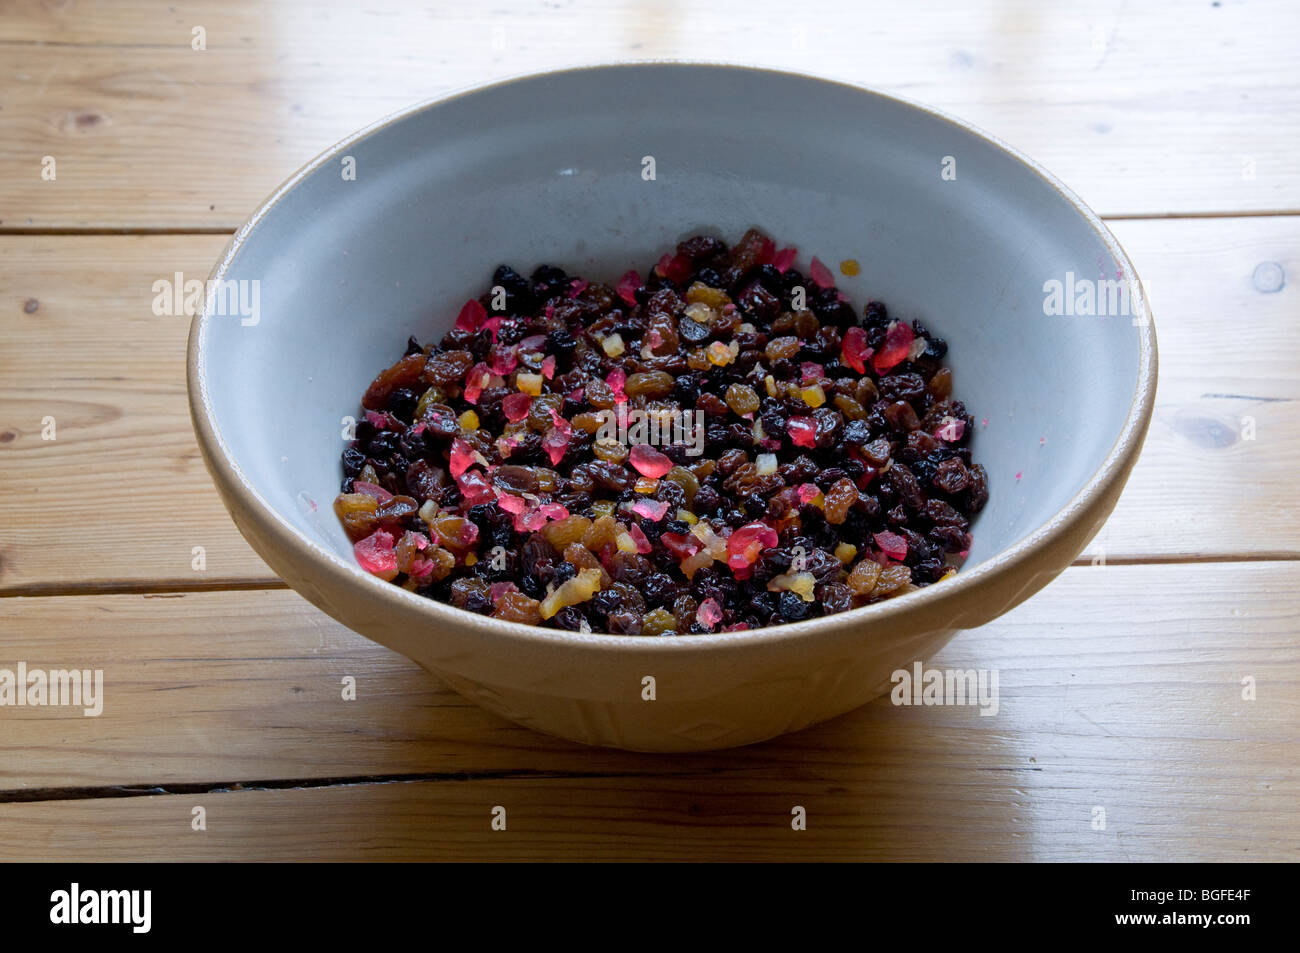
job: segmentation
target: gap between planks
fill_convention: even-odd
[[[699,776],[699,771],[668,772],[543,770],[522,769],[460,772],[423,772],[374,775],[352,775],[332,777],[193,782],[134,783],[117,785],[56,787],[0,790],[0,804],[104,799],[282,790],[299,790],[407,783],[432,783],[519,780],[555,780],[641,778],[685,778]]]

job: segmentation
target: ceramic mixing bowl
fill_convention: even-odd
[[[1141,312],[1133,266],[1101,221],[1044,169],[960,121],[858,87],[789,73],[718,65],[655,63],[573,69],[496,83],[409,109],[348,138],[295,173],[234,236],[213,272],[207,306],[193,323],[189,346],[189,403],[203,456],[238,528],[269,565],[303,596],[348,627],[409,657],[482,707],[527,726],[582,742],[651,751],[697,750],[753,743],[843,713],[889,690],[891,673],[930,657],[959,630],[982,625],[1034,594],[1074,560],[1110,513],[1140,449],[1152,409],[1156,372],[1155,330]],[[543,261],[612,282],[628,264],[650,261],[683,237],[705,230],[734,240],[750,225],[825,261],[858,260],[861,272],[839,284],[859,308],[869,297],[886,301],[892,315],[920,319],[947,342],[958,394],[976,418],[973,455],[988,468],[991,499],[975,522],[969,560],[955,577],[889,601],[815,620],[743,632],[655,638],[585,634],[505,623],[414,595],[360,570],[331,506],[341,478],[342,424],[374,375],[401,353],[408,335],[436,341],[502,261],[526,272]],[[223,291],[243,289],[256,308],[232,306]],[[1132,292],[1128,314],[1117,313],[1116,284]],[[1090,315],[1082,290],[1092,281],[1100,294]]]

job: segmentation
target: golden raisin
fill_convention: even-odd
[[[715,310],[721,310],[726,304],[730,303],[730,299],[725,292],[697,281],[692,284],[686,293],[686,300],[690,303],[702,303]]]
[[[475,540],[477,528],[468,520],[459,516],[448,514],[442,514],[434,519],[431,529],[436,533],[441,544],[457,552],[463,552],[469,549]]]
[[[422,555],[433,563],[433,568],[430,581],[439,581],[447,577],[455,567],[456,563],[455,556],[445,548],[439,547],[432,547]]]
[[[693,504],[696,493],[699,489],[700,483],[693,472],[679,465],[674,465],[662,479],[676,484],[681,487],[684,493],[688,507]]]
[[[580,413],[574,416],[571,423],[575,428],[591,434],[597,433],[606,421],[605,415],[598,413],[589,411]]]
[[[895,593],[911,582],[911,570],[905,565],[892,565],[882,570],[872,593],[873,597],[879,597]]]
[[[793,358],[799,351],[801,345],[798,337],[788,336],[774,338],[769,341],[765,349],[765,355],[769,361],[773,361]]]
[[[592,552],[599,552],[604,545],[614,542],[617,534],[617,521],[609,515],[598,517],[585,532],[581,541],[582,545]]]
[[[547,523],[541,530],[542,536],[558,551],[564,551],[566,547],[572,543],[580,542],[584,534],[592,526],[592,521],[587,517],[578,514],[574,514],[567,517]]]
[[[341,518],[345,531],[351,541],[356,542],[370,535],[378,526],[378,520],[374,514],[361,511],[353,511],[344,513]]]
[[[799,339],[806,341],[813,339],[816,335],[820,327],[820,323],[814,313],[808,310],[803,310],[796,313],[794,327],[795,332]]]
[[[834,396],[833,402],[847,420],[863,420],[867,418],[867,413],[859,403],[852,397],[841,394]]]
[[[752,388],[746,385],[737,383],[729,386],[725,395],[725,401],[728,407],[739,416],[755,413],[759,408],[760,402],[758,396]]]
[[[664,608],[655,608],[644,616],[641,634],[645,636],[658,636],[674,631],[675,621],[674,616]]]
[[[628,456],[629,452],[628,448],[617,440],[612,438],[604,438],[596,441],[592,444],[592,453],[597,459],[612,463],[623,463]]]
[[[849,575],[847,582],[850,588],[855,594],[863,596],[870,596],[874,590],[881,574],[881,566],[872,559],[862,559],[853,569]]]
[[[492,612],[493,617],[507,621],[533,625],[541,621],[540,602],[523,593],[511,591],[505,593],[498,598]]]
[[[377,501],[370,495],[359,493],[345,493],[340,495],[335,499],[334,507],[337,515],[341,518],[349,513],[374,513],[377,508]]]
[[[563,554],[565,561],[569,562],[579,569],[599,569],[602,588],[609,585],[612,580],[595,554],[581,543],[572,543],[565,547]]]
[[[858,489],[851,479],[845,477],[836,481],[826,493],[824,510],[827,521],[832,524],[841,524],[846,520],[850,507],[858,501],[859,495]]]
[[[587,401],[595,407],[602,410],[613,409],[616,404],[616,398],[608,383],[599,377],[594,377],[587,383],[585,393]]]
[[[645,396],[651,398],[659,398],[667,395],[673,390],[674,380],[671,375],[663,371],[654,371],[642,373],[633,373],[627,377],[623,391],[630,397]]]
[[[946,367],[942,367],[934,374],[927,387],[928,392],[937,399],[945,399],[951,395],[953,379],[951,370]]]

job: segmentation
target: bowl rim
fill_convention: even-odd
[[[224,277],[249,234],[295,186],[350,147],[395,124],[449,102],[505,86],[573,74],[648,68],[688,68],[763,74],[840,88],[916,111],[997,148],[1049,186],[1086,221],[1130,282],[1130,296],[1146,318],[1138,327],[1138,369],[1135,389],[1122,427],[1111,448],[1077,493],[1041,525],[970,570],[961,569],[942,583],[926,586],[901,596],[827,616],[752,629],[661,638],[578,632],[508,621],[472,613],[381,580],[315,542],[289,523],[256,489],[240,469],[215,422],[208,391],[207,365],[203,345],[209,325],[209,298],[192,319],[187,348],[187,389],[193,425],[208,468],[229,509],[234,498],[277,543],[336,584],[369,587],[369,595],[389,602],[400,614],[419,613],[431,624],[473,628],[477,633],[538,650],[545,643],[582,651],[715,653],[880,626],[895,618],[973,599],[987,582],[1033,566],[1034,559],[1078,523],[1128,471],[1141,448],[1152,415],[1157,381],[1158,354],[1153,316],[1136,268],[1102,219],[1056,176],[1018,149],[966,121],[926,105],[853,82],[796,70],[699,59],[648,58],[600,62],[517,74],[455,88],[392,113],[342,139],[301,166],[272,191],[230,238],[209,274],[205,290]]]

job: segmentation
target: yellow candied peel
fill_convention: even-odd
[[[816,408],[820,407],[826,403],[826,395],[820,384],[816,384],[802,388],[801,395],[803,400],[809,407]]]
[[[600,569],[581,569],[576,576],[568,580],[543,599],[539,607],[539,613],[542,619],[550,619],[562,609],[588,600],[600,589],[601,579]]]
[[[536,397],[541,395],[544,377],[540,374],[518,373],[516,376],[516,386],[520,392]]]
[[[815,599],[815,578],[811,572],[797,572],[782,574],[772,578],[767,584],[768,591],[793,591],[802,598],[804,602],[812,603]]]

